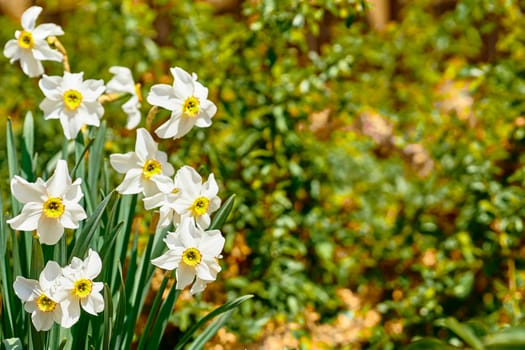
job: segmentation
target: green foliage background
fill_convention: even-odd
[[[362,297],[362,307],[378,309],[382,320],[363,341],[368,348],[387,349],[408,343],[415,335],[437,336],[447,340],[454,336],[433,324],[435,320],[449,315],[460,320],[481,319],[488,330],[522,322],[525,260],[523,240],[524,176],[522,151],[525,144],[525,44],[524,1],[496,0],[462,0],[442,11],[430,0],[411,1],[401,8],[398,19],[380,32],[372,30],[365,20],[365,0],[325,1],[273,0],[245,1],[239,13],[216,14],[206,2],[180,1],[93,1],[74,2],[74,7],[58,1],[46,1],[43,20],[62,24],[66,34],[60,39],[68,50],[73,73],[82,68],[85,78],[110,79],[109,66],[120,65],[131,67],[145,94],[154,82],[171,83],[169,67],[179,66],[198,75],[219,107],[212,128],[195,130],[184,139],[162,143],[177,167],[185,163],[216,174],[223,198],[235,192],[238,205],[224,230],[227,237],[226,264],[222,283],[196,303],[188,303],[173,321],[184,329],[207,304],[245,294],[255,294],[254,300],[244,303],[229,325],[244,343],[258,339],[267,321],[281,319],[303,323],[304,308],[313,308],[327,324],[347,310],[335,292],[346,287]],[[28,109],[34,112],[37,132],[43,141],[35,145],[42,166],[61,148],[53,136],[62,132],[57,122],[44,122],[37,107],[42,97],[36,81],[27,78],[6,60],[0,67],[0,116],[10,116],[17,126]],[[135,133],[124,130],[125,117],[117,106],[109,106],[104,117],[113,132],[107,152],[121,152],[132,144]],[[0,16],[0,37],[5,43],[19,26],[16,21]],[[367,120],[376,121],[389,138],[380,140],[364,129]],[[388,321],[400,321],[404,328],[402,333],[389,331]],[[7,170],[2,166],[2,190],[8,191]],[[48,75],[57,74],[61,68],[46,63]],[[406,153],[408,145],[418,145],[417,157]],[[160,112],[152,123],[157,126],[169,114]],[[5,160],[5,146],[1,144],[0,159]],[[231,255],[235,249],[245,251],[245,255]],[[144,102],[144,115],[150,107]]]

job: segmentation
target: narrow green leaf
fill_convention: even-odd
[[[172,312],[175,303],[180,293],[180,290],[176,289],[174,284],[168,295],[162,304],[156,321],[151,334],[148,344],[148,348],[154,349],[158,349],[160,345],[161,340],[169,319],[169,317]]]
[[[85,227],[80,235],[81,239],[77,239],[69,257],[69,261],[74,256],[79,257],[83,257],[87,251],[90,244],[96,232],[99,227],[101,220],[104,214],[105,210],[113,196],[114,192],[110,192],[98,206],[93,213],[88,219],[85,225]]]
[[[440,319],[435,322],[436,325],[445,327],[451,330],[457,335],[466,343],[472,347],[476,350],[483,350],[484,348],[483,344],[481,341],[468,326],[460,323],[455,318],[449,317],[450,318]]]
[[[227,219],[230,213],[233,208],[235,195],[231,195],[219,209],[215,214],[208,229],[208,230],[219,229],[223,226]]]
[[[30,271],[29,278],[38,280],[40,274],[44,267],[44,258],[41,244],[35,239],[33,239],[33,243],[31,253],[31,266]]]
[[[101,249],[100,250],[100,255],[102,260],[104,261],[108,261],[108,256],[119,234],[124,226],[124,222],[119,222],[117,226],[110,230],[109,234],[105,236],[109,236],[110,237],[105,237],[104,243]],[[112,263],[115,263],[115,259],[113,256]],[[109,268],[113,265],[109,265],[108,268]]]
[[[88,164],[89,168],[87,180],[91,188],[97,188],[100,186],[97,186],[101,168],[103,163],[101,159],[104,159],[104,148],[106,132],[106,123],[102,122],[96,133],[89,155]]]
[[[162,297],[168,281],[169,281],[169,276],[165,275],[158,290],[150,310],[146,324],[143,328],[142,332],[137,349],[142,350],[148,341],[150,337],[151,328],[155,321],[158,320],[158,311]]]
[[[116,242],[114,246],[114,250],[112,251],[113,257],[115,263],[111,266],[110,276],[107,280],[110,285],[116,285],[118,277],[117,265],[118,267],[117,261],[123,266],[126,262],[128,255],[128,249],[131,237],[131,233],[133,225],[133,217],[134,217],[137,199],[137,195],[130,195],[120,196],[119,194],[117,204],[115,205],[116,209],[116,222],[124,222],[124,232],[116,237]],[[131,262],[129,266],[132,266]]]
[[[151,281],[152,271],[149,267],[149,258],[150,258],[153,245],[153,237],[150,236],[139,266],[134,274],[128,273],[126,283],[127,288],[131,287],[131,291],[126,290],[128,297],[128,305],[130,306],[130,310],[128,310],[126,322],[127,333],[123,348],[129,348],[133,337],[134,326],[142,308],[148,289],[147,287]],[[137,254],[137,235],[135,235],[134,248],[132,252],[132,257]],[[130,262],[129,272],[133,269]]]
[[[15,324],[13,308],[20,306],[13,302],[13,296],[11,287],[13,282],[13,277],[9,274],[7,269],[10,265],[10,257],[7,251],[9,236],[8,231],[6,227],[3,209],[3,204],[2,197],[0,194],[0,257],[4,260],[0,262],[0,290],[3,301],[2,306],[2,311],[3,315],[2,320],[2,328],[4,336],[13,337],[15,328],[14,325]]]
[[[233,309],[227,311],[214,320],[210,324],[195,340],[188,348],[188,350],[198,350],[202,349],[205,345],[218,331],[230,318],[234,310]]]
[[[79,150],[79,153],[77,157],[76,163],[74,167],[71,171],[71,177],[73,178],[77,177],[76,173],[83,163],[84,158],[86,154],[90,148],[93,144],[94,140],[92,139],[93,140],[89,140],[88,144],[81,150]],[[79,146],[76,146],[80,148],[83,146],[80,144],[76,144]]]
[[[253,295],[246,295],[226,303],[223,305],[215,309],[196,323],[190,329],[185,332],[184,336],[180,339],[175,348],[177,350],[182,349],[185,344],[189,341],[193,334],[207,322],[213,318],[219,315],[235,308],[239,306],[240,304],[253,297]]]
[[[79,132],[76,137],[74,141],[75,166],[72,177],[79,177],[83,179],[86,179],[85,172],[85,166],[84,157],[87,151],[92,143],[92,140],[89,140],[87,144],[84,143],[84,132]]]
[[[115,319],[113,324],[113,328],[112,332],[113,336],[111,340],[111,349],[118,349],[122,348],[122,342],[125,338],[125,333],[126,329],[124,328],[125,324],[125,317],[127,313],[127,298],[121,265],[122,264],[118,263],[117,268],[119,277],[119,290],[117,302],[117,307]]]
[[[12,123],[9,117],[7,120],[6,140],[7,138],[7,149],[8,167],[10,180],[16,175],[18,175],[18,163],[16,151],[16,144],[14,139],[14,135],[12,127]],[[13,216],[17,215],[19,213],[21,205],[13,196],[11,196],[12,200]]]
[[[31,112],[27,112],[24,120],[22,144],[21,155],[22,173],[25,179],[31,182],[34,181],[33,163],[34,141],[34,124],[33,117]]]
[[[102,350],[110,350],[110,345],[112,334],[113,325],[112,324],[113,306],[110,286],[106,282],[104,285],[104,301],[105,305],[104,312],[104,325],[103,323],[104,329],[103,335]]]

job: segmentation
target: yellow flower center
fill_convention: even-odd
[[[188,248],[183,252],[182,257],[182,262],[189,266],[194,267],[200,263],[202,258],[200,251],[196,248]]]
[[[141,101],[142,103],[143,99],[141,89],[141,85],[140,83],[136,83],[135,86],[135,92],[140,103]]]
[[[44,202],[43,207],[43,212],[46,217],[51,218],[58,218],[64,213],[65,207],[63,203],[62,204],[62,199],[58,197],[50,197]]]
[[[93,282],[91,280],[87,279],[80,279],[76,281],[75,280],[73,291],[72,289],[72,294],[77,297],[81,299],[88,297],[91,294]]]
[[[32,49],[34,46],[34,40],[31,32],[26,31],[22,31],[18,39],[18,44],[21,48],[28,49]]]
[[[44,294],[42,293],[36,300],[36,304],[39,310],[43,312],[53,312],[56,307],[57,303]]]
[[[183,113],[188,116],[193,117],[195,117],[199,112],[200,105],[199,100],[199,99],[193,96],[189,96],[184,102],[183,109]]]
[[[176,194],[180,192],[180,189],[178,188],[174,188],[171,193],[174,194]]]
[[[77,109],[80,105],[82,103],[83,97],[81,93],[79,91],[70,89],[66,91],[63,96],[63,100],[65,105],[69,110],[73,111]]]
[[[191,207],[192,212],[193,216],[199,216],[203,215],[207,212],[209,204],[209,199],[206,197],[198,197],[194,202]]]
[[[143,170],[143,174],[146,179],[150,179],[153,175],[160,174],[162,170],[162,167],[159,161],[151,159],[153,160],[148,160],[144,163]]]

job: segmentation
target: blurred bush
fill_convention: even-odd
[[[61,23],[67,34],[61,39],[70,52],[72,69],[83,67],[86,78],[108,78],[111,65],[130,66],[146,91],[156,81],[170,83],[169,67],[179,66],[199,74],[219,108],[213,129],[193,131],[193,136],[171,142],[174,165],[208,166],[222,182],[222,195],[236,193],[238,206],[224,230],[227,235],[227,254],[222,286],[208,292],[198,303],[188,303],[174,321],[181,328],[187,327],[206,304],[252,292],[257,298],[244,304],[229,326],[244,343],[257,338],[271,322],[297,322],[304,333],[312,328],[304,313],[315,309],[317,324],[336,324],[341,317],[351,322],[370,309],[380,316],[361,340],[368,348],[387,349],[409,342],[414,335],[437,336],[447,341],[454,337],[431,322],[448,315],[461,320],[482,318],[489,328],[522,322],[525,262],[523,239],[524,177],[522,151],[525,145],[525,41],[523,1],[462,0],[439,7],[434,0],[397,1],[396,18],[380,31],[372,30],[363,13],[371,10],[363,0],[286,1],[268,0],[234,2],[217,13],[207,1],[123,0],[121,1],[42,2],[49,20]],[[27,81],[15,65],[0,65],[0,114],[18,121],[29,108],[39,116],[36,81]],[[123,129],[125,118],[118,108],[106,110],[105,120],[114,131],[113,151],[120,151],[130,134]],[[60,127],[37,118],[38,129],[48,142],[37,145],[43,163],[52,156],[45,150],[61,148],[50,138]],[[1,16],[0,37],[6,43],[19,23]],[[360,301],[358,311],[343,297],[350,289]],[[152,123],[157,126],[168,115],[160,113]],[[330,345],[339,348],[353,343],[343,340]],[[0,144],[0,159],[5,159],[4,147]],[[304,339],[304,334],[296,330],[294,337]],[[8,189],[6,175],[2,188]],[[47,66],[49,74],[57,67]]]

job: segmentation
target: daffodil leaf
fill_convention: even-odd
[[[210,324],[195,340],[188,348],[188,350],[199,350],[203,348],[207,341],[213,337],[217,332],[230,318],[234,310],[230,309],[215,319]]]
[[[158,319],[157,315],[161,300],[168,281],[169,281],[168,275],[165,275],[157,292],[156,291],[156,296],[150,309],[148,317],[146,324],[143,328],[142,332],[137,349],[140,350],[144,349],[145,344],[149,344],[150,332],[151,327],[154,325],[154,321]]]
[[[10,118],[8,118],[7,121],[6,140],[7,138],[7,155],[9,176],[11,180],[15,175],[18,175],[18,163],[16,151],[16,146],[12,127],[12,123]],[[11,195],[12,201],[12,206],[13,216],[19,213],[20,209],[20,203]]]
[[[175,303],[181,291],[177,289],[173,285],[167,297],[164,301],[161,306],[158,314],[156,323],[154,326],[148,341],[148,348],[155,349],[159,348],[160,343],[170,315],[173,309]]]
[[[18,298],[14,298],[11,287],[13,282],[12,272],[7,270],[11,265],[11,256],[7,252],[9,237],[9,232],[6,228],[4,216],[2,195],[0,198],[0,256],[2,259],[0,262],[0,289],[5,313],[3,318],[4,336],[15,336],[15,319],[17,311],[20,307],[20,304]],[[16,241],[16,234],[13,233],[12,238]],[[19,264],[15,264],[14,270],[17,265]]]
[[[208,229],[209,230],[220,229],[224,224],[231,211],[233,208],[235,196],[235,194],[231,195],[219,209],[215,214]]]
[[[125,289],[125,285],[122,272],[122,268],[120,262],[116,264],[117,266],[119,281],[119,289],[117,310],[116,310],[114,323],[111,325],[112,329],[112,334],[111,343],[110,349],[120,349],[123,340],[123,336],[126,332],[124,327],[125,319],[127,312],[127,298]]]
[[[98,188],[97,183],[99,178],[100,172],[101,167],[103,163],[102,161],[104,154],[104,147],[106,131],[106,126],[105,122],[102,122],[96,133],[94,140],[92,144],[91,150],[89,154],[88,164],[89,168],[87,180],[91,188]]]
[[[33,117],[31,112],[27,112],[24,120],[23,131],[22,145],[21,154],[21,162],[22,172],[25,179],[31,182],[34,181],[33,164],[34,140],[34,124]]]
[[[101,220],[105,212],[105,210],[113,196],[114,192],[110,192],[98,206],[91,215],[86,222],[85,227],[77,238],[74,246],[69,257],[70,261],[73,256],[79,257],[83,257],[87,250],[91,242],[94,237],[96,232],[99,227]]]
[[[112,325],[113,305],[113,301],[111,295],[111,290],[108,284],[104,282],[104,300],[105,304],[104,313],[104,324],[103,322],[104,327],[102,347],[103,350],[107,350],[111,349],[110,344],[112,336],[112,330],[113,326]]]
[[[207,322],[215,317],[228,311],[232,310],[240,305],[240,304],[253,297],[253,295],[246,295],[226,303],[223,305],[215,309],[196,323],[189,329],[185,333],[181,340],[176,344],[175,350],[180,350],[190,339],[195,332]],[[207,336],[206,330],[205,333],[203,337]],[[213,330],[208,330],[209,333]]]

